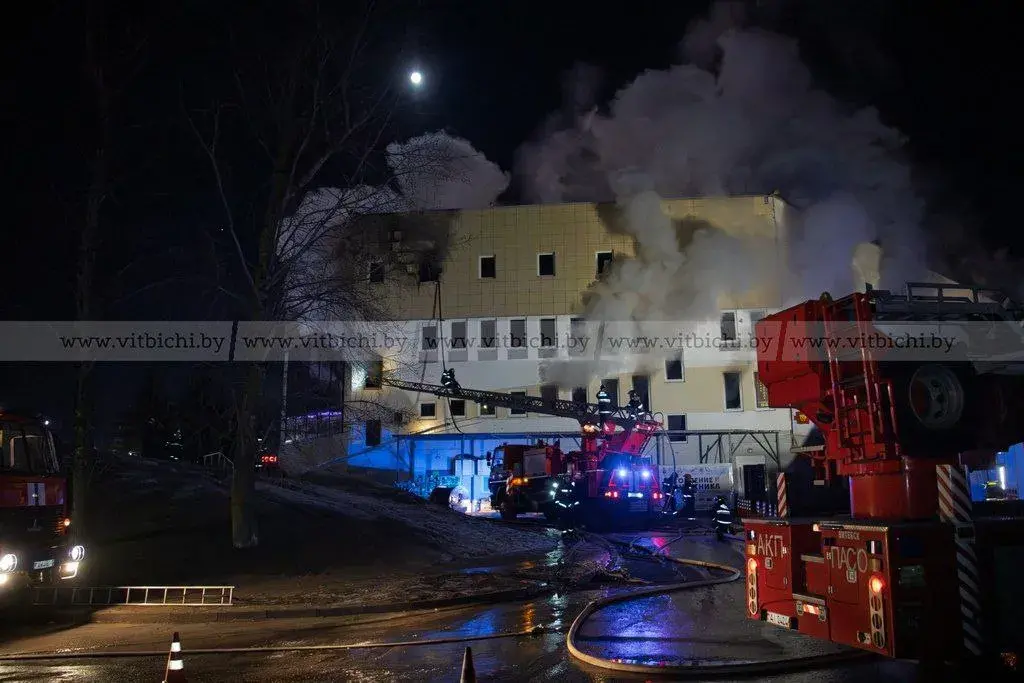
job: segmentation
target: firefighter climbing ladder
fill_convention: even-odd
[[[981,613],[979,575],[974,547],[974,529],[971,514],[972,505],[967,482],[963,469],[954,465],[938,465],[937,478],[940,519],[954,526],[957,568],[961,608],[964,647],[970,655],[978,656],[982,654],[982,640],[979,617]]]

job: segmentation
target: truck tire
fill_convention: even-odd
[[[977,419],[981,416],[975,390],[977,378],[972,365],[964,358],[949,362],[893,363],[889,365],[889,376],[892,380],[893,395],[898,435],[905,448],[926,450],[939,449],[945,451],[971,449]]]

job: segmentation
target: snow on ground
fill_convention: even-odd
[[[443,597],[439,593],[505,589],[521,581],[513,576],[479,577],[456,567],[490,562],[497,556],[542,556],[557,545],[558,534],[542,529],[508,527],[457,513],[395,489],[353,476],[321,474],[312,482],[257,483],[257,517],[261,543],[255,548],[238,552],[230,544],[230,505],[227,483],[192,465],[124,458],[110,460],[90,490],[88,519],[92,530],[86,580],[89,585],[234,584],[241,602],[265,604],[300,601],[305,604],[334,604],[366,599],[385,600],[395,596]]]

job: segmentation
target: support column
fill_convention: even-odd
[[[782,518],[789,518],[788,498],[786,484],[786,474],[780,471],[777,475],[777,517]]]

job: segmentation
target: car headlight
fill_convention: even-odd
[[[8,553],[0,557],[0,572],[11,572],[15,570],[17,566],[17,557],[13,554]]]
[[[71,560],[75,562],[79,562],[83,560],[85,554],[85,550],[84,546],[78,545],[72,547],[69,554]]]

